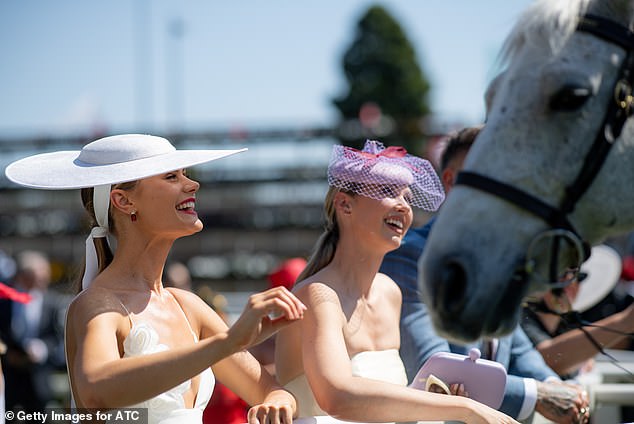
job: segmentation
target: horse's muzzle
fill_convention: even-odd
[[[452,341],[465,342],[472,342],[484,337],[497,337],[511,333],[518,323],[522,300],[526,294],[529,283],[526,275],[522,273],[515,273],[510,281],[496,285],[497,289],[486,292],[476,289],[479,284],[474,274],[458,256],[447,255],[443,258],[437,258],[435,264],[426,263],[423,269],[423,278],[421,290],[424,294],[425,300],[430,307],[430,314],[438,333]]]

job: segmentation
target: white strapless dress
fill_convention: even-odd
[[[372,379],[399,385],[406,386],[408,382],[404,366],[397,349],[390,349],[379,351],[368,351],[357,353],[350,359],[352,368],[352,373],[354,376]],[[334,423],[341,422],[330,417],[320,408],[315,399],[305,375],[301,374],[284,386],[289,391],[296,397],[298,406],[298,418],[293,422],[306,424],[313,423]]]

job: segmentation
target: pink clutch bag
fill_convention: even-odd
[[[480,358],[480,352],[476,347],[469,351],[469,356],[446,352],[439,352],[431,356],[420,369],[410,387],[423,390],[427,390],[432,383],[443,388],[443,382],[447,386],[456,383],[462,383],[469,397],[492,408],[497,409],[501,406],[505,390],[507,373],[504,367],[496,362]]]

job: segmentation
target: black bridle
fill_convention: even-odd
[[[610,99],[600,131],[596,135],[594,142],[584,159],[583,165],[574,181],[566,187],[564,197],[559,207],[552,206],[533,195],[510,185],[477,173],[465,171],[459,173],[455,183],[478,189],[501,198],[539,217],[547,223],[551,229],[559,230],[575,243],[584,247],[582,261],[590,256],[590,247],[570,222],[568,217],[574,210],[577,203],[588,189],[605,162],[608,154],[614,143],[619,137],[626,121],[634,113],[632,90],[634,83],[634,32],[615,22],[595,15],[584,15],[580,19],[576,30],[589,33],[625,48],[627,54],[622,63],[614,88],[614,96]],[[556,267],[558,243],[553,243],[553,256],[551,262],[550,283],[556,283],[554,272]],[[579,267],[580,263],[570,265]],[[561,234],[553,236],[559,239]]]

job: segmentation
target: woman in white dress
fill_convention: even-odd
[[[381,143],[369,140],[362,151],[342,146],[334,146],[328,172],[329,190],[325,202],[326,228],[307,266],[292,291],[308,308],[302,320],[281,330],[276,337],[276,370],[278,380],[297,398],[299,417],[322,417],[326,415],[347,421],[372,422],[455,420],[470,423],[515,423],[512,418],[464,396],[450,396],[408,388],[404,367],[398,353],[400,343],[399,326],[401,295],[399,288],[389,277],[378,272],[385,252],[398,248],[413,219],[412,206],[435,211],[444,198],[442,187],[431,164],[425,160],[408,154],[403,148],[391,147],[384,149]],[[463,393],[459,387],[453,391]]]
[[[176,150],[166,139],[147,135],[129,134],[102,138],[87,145],[79,152],[58,152],[33,156],[13,163],[6,170],[7,177],[16,183],[35,188],[52,189],[82,188],[82,200],[94,223],[86,245],[86,267],[82,284],[83,289],[69,307],[66,326],[66,354],[72,394],[77,407],[112,411],[131,406],[148,408],[149,423],[201,424],[204,407],[211,395],[216,377],[252,406],[248,414],[249,423],[291,423],[296,407],[294,400],[245,349],[270,336],[280,328],[302,318],[305,307],[287,289],[279,288],[252,295],[243,313],[231,328],[197,296],[185,290],[162,287],[162,272],[174,240],[200,232],[203,226],[195,210],[196,194],[200,184],[186,176],[185,168],[234,154],[241,150]],[[116,249],[112,254],[110,236],[116,239]]]

